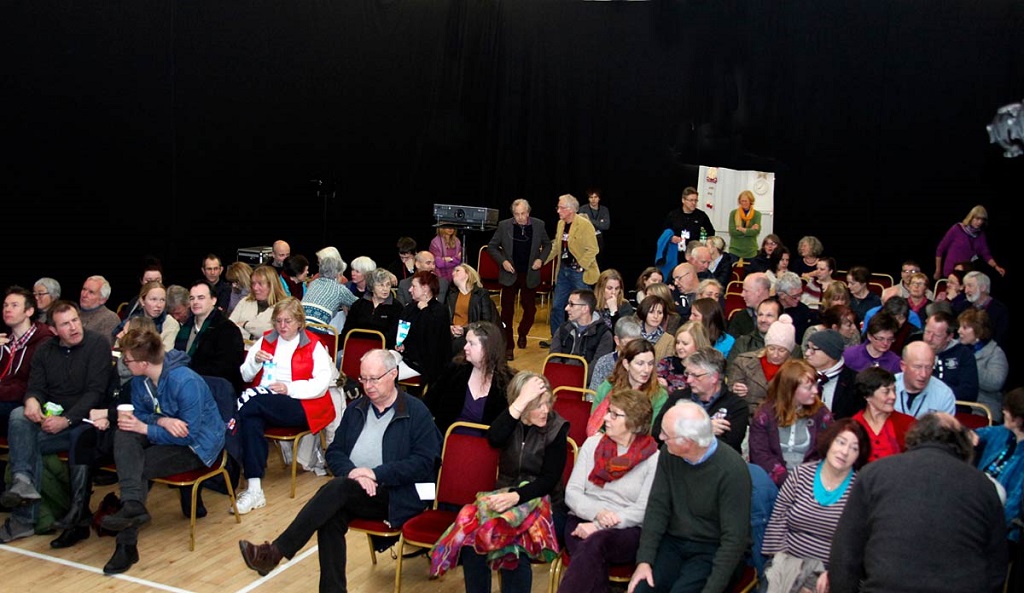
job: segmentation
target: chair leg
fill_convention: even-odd
[[[401,586],[402,570],[404,551],[404,535],[401,535],[397,545],[397,553],[395,573],[395,586],[394,593],[400,593]]]
[[[227,492],[236,522],[236,523],[240,524],[240,514],[237,508],[237,502],[235,492],[232,485],[230,475],[226,468],[222,467],[221,472],[226,485]]]
[[[291,492],[290,497],[295,499],[296,492],[297,470],[297,463],[298,439],[294,439],[291,441],[292,445],[291,478]]]
[[[373,542],[371,534],[366,534],[366,536],[369,548],[371,559],[372,564],[375,565],[377,564],[377,560],[376,553]]]
[[[195,547],[195,530],[197,518],[197,504],[198,492],[202,482],[197,482],[192,483],[191,494],[190,527],[190,551],[194,551]]]

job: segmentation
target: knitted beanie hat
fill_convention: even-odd
[[[808,339],[808,343],[813,345],[831,358],[838,361],[842,357],[845,346],[844,340],[842,336],[838,331],[831,329],[826,329],[814,333]]]
[[[765,336],[765,345],[768,346],[772,345],[779,346],[791,351],[795,348],[795,328],[791,316],[784,314],[775,322],[773,322]]]

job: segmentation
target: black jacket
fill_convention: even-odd
[[[194,327],[195,320],[192,316],[187,323],[182,326],[175,341],[175,349],[185,352],[191,357],[190,368],[200,375],[210,375],[224,378],[231,382],[239,394],[244,386],[240,371],[240,365],[244,362],[245,356],[244,341],[240,330],[220,309],[213,309],[195,339],[191,350],[187,349],[188,338]]]

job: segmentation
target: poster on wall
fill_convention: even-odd
[[[773,232],[775,174],[771,172],[744,170],[735,170],[722,167],[701,165],[697,188],[699,196],[699,207],[705,211],[710,218],[718,236],[722,236],[728,247],[729,241],[729,214],[738,207],[738,195],[745,190],[751,191],[755,197],[754,207],[762,216],[761,230],[757,241],[759,246],[764,236]]]

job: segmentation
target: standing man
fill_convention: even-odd
[[[287,528],[273,541],[257,545],[244,540],[239,542],[242,556],[247,566],[264,577],[284,558],[292,558],[315,533],[318,537],[320,565],[320,591],[346,591],[346,535],[351,518],[385,520],[396,529],[425,507],[416,490],[416,482],[432,482],[436,477],[435,463],[440,456],[442,439],[429,410],[419,399],[399,390],[396,385],[397,362],[387,350],[368,351],[361,360],[359,381],[367,393],[346,408],[335,437],[325,455],[333,476],[306,504]]]
[[[958,336],[959,324],[954,316],[944,311],[939,311],[927,317],[922,339],[933,349],[936,359],[931,375],[940,380],[952,389],[956,400],[976,402],[978,398],[979,382],[977,364],[973,347],[960,343]]]
[[[236,392],[240,393],[244,387],[239,368],[245,357],[245,347],[241,332],[236,324],[230,321],[224,313],[216,307],[217,300],[209,283],[205,280],[198,280],[189,288],[189,302],[192,315],[182,326],[175,341],[175,349],[186,353],[191,357],[190,368],[200,375],[210,375],[224,378],[231,382]]]
[[[214,294],[217,298],[218,308],[225,312],[230,302],[231,292],[231,283],[222,279],[222,274],[224,270],[221,259],[216,254],[210,253],[203,259],[201,271],[204,277],[214,289]]]
[[[23,405],[28,386],[31,362],[35,352],[40,345],[53,335],[43,323],[32,321],[36,311],[34,298],[31,291],[19,286],[13,286],[7,289],[3,304],[3,323],[10,329],[5,333],[0,333],[0,435],[7,435],[9,415],[13,410]]]
[[[290,245],[286,242],[282,240],[276,240],[272,246],[273,260],[270,262],[272,266],[278,269],[282,268],[286,259],[291,255]]]
[[[137,545],[139,527],[151,519],[145,506],[149,479],[212,466],[219,457],[225,441],[225,427],[219,408],[205,380],[187,366],[189,358],[177,349],[165,353],[159,334],[146,330],[130,330],[121,340],[123,361],[133,375],[131,392],[134,412],[117,417],[113,451],[123,509],[103,518],[102,527],[118,532],[114,554],[102,569],[106,575],[123,573],[139,560]],[[108,418],[93,420],[101,426],[109,427],[113,422]]]
[[[517,293],[523,312],[517,331],[518,338],[515,344],[520,349],[527,348],[527,337],[535,319],[536,309],[536,291],[541,281],[540,270],[551,252],[552,246],[544,221],[530,217],[531,207],[526,199],[517,199],[511,204],[512,218],[500,221],[487,247],[488,253],[499,266],[499,282],[502,286],[500,300],[500,315],[505,336],[506,354],[513,352],[513,326]]]
[[[579,205],[577,199],[568,193],[559,197],[557,209],[559,220],[556,228],[555,241],[547,260],[556,260],[555,282],[554,295],[549,316],[550,333],[553,337],[565,319],[564,311],[571,292],[575,290],[592,289],[600,274],[596,259],[598,252],[595,229],[586,216],[577,216]],[[540,344],[542,348],[550,348],[550,343],[543,340]]]
[[[992,481],[969,463],[974,452],[967,431],[949,414],[929,413],[919,418],[906,435],[907,451],[871,462],[859,471],[833,538],[828,575],[831,593],[854,593],[860,591],[927,591],[931,593],[993,592],[1002,590],[1007,571],[1006,528],[1003,507]]]
[[[900,365],[902,372],[897,374],[895,387],[897,397],[894,410],[919,418],[930,412],[943,412],[951,415],[955,413],[955,397],[952,390],[939,379],[933,378],[932,373],[935,362],[935,353],[929,345],[921,340],[905,345]]]
[[[594,226],[599,252],[604,252],[604,232],[608,231],[610,227],[610,214],[608,208],[600,205],[601,197],[600,189],[596,188],[591,188],[587,190],[588,204],[580,207],[579,213],[586,216]]]
[[[672,209],[666,216],[664,227],[672,230],[673,237],[670,242],[677,245],[680,251],[684,250],[690,241],[699,240],[703,243],[709,237],[715,235],[715,230],[708,215],[702,210],[698,209],[698,191],[693,187],[686,187],[682,194],[682,209]]]
[[[660,437],[668,454],[660,455],[649,497],[636,559],[637,565],[628,587],[628,592],[698,593],[704,591],[718,593],[725,591],[749,544],[752,481],[746,462],[733,448],[722,444],[715,438],[711,420],[702,406],[688,401],[680,401],[668,410],[662,422]]]
[[[113,331],[120,323],[120,317],[105,305],[111,293],[111,287],[109,283],[103,276],[93,275],[86,279],[81,289],[79,305],[81,309],[80,320],[84,329],[95,332],[104,338],[108,343],[108,348],[112,348],[114,341]]]
[[[81,425],[84,418],[88,418],[90,409],[101,407],[110,375],[111,363],[110,347],[104,335],[83,329],[77,306],[67,301],[58,301],[51,310],[51,321],[57,335],[39,346],[34,355],[23,406],[14,409],[9,416],[8,432],[12,485],[0,498],[3,505],[14,510],[0,529],[0,542],[6,543],[33,534],[38,515],[44,456],[70,449],[72,428]]]

